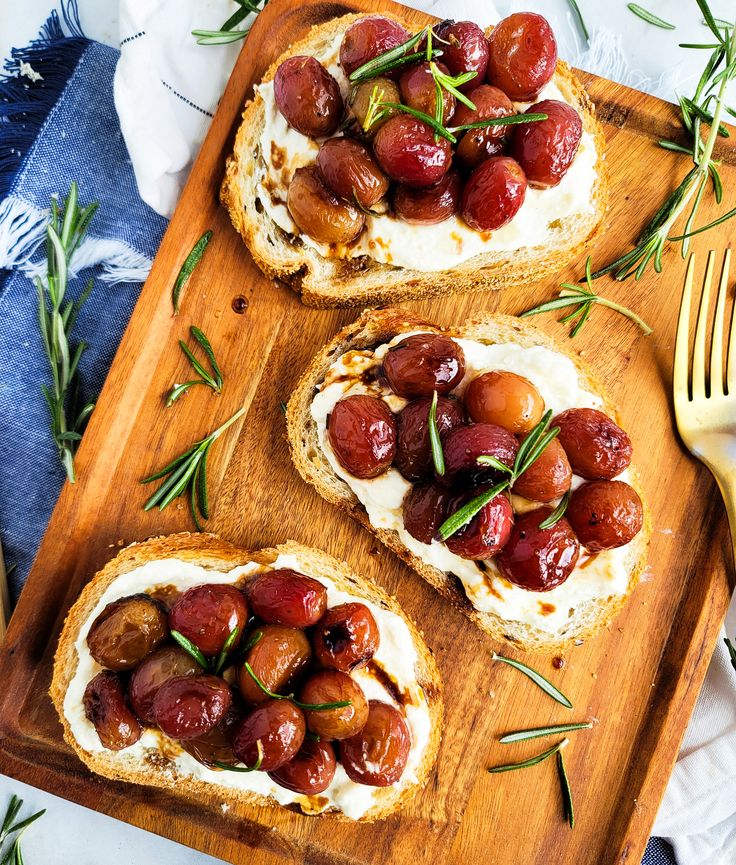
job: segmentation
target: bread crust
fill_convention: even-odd
[[[626,593],[587,602],[581,614],[576,614],[576,626],[571,632],[552,634],[520,621],[508,621],[491,612],[479,612],[469,601],[458,578],[426,563],[407,549],[394,530],[373,527],[363,506],[347,484],[335,474],[319,445],[318,430],[310,411],[316,388],[324,379],[331,364],[346,351],[366,349],[389,341],[399,333],[422,328],[485,342],[513,342],[523,346],[543,346],[571,358],[585,389],[602,397],[607,414],[619,422],[619,414],[600,382],[580,358],[563,348],[537,328],[513,316],[485,313],[457,327],[441,329],[402,309],[387,308],[380,310],[367,310],[353,323],[344,328],[315,357],[295,388],[287,407],[287,433],[293,463],[305,481],[313,485],[324,498],[343,510],[377,537],[409,566],[470,618],[478,627],[498,640],[509,641],[522,650],[550,652],[563,651],[576,641],[588,638],[608,624],[624,606],[646,566],[646,553],[651,530],[651,517],[636,470],[632,465],[630,483],[642,499],[645,517],[642,530],[630,544],[627,565],[630,577]]]
[[[64,729],[64,738],[84,764],[95,773],[114,780],[167,788],[199,800],[243,805],[280,807],[273,798],[174,773],[163,755],[160,764],[150,764],[120,751],[89,752],[79,744],[64,713],[64,698],[77,668],[76,638],[105,591],[115,579],[150,561],[172,558],[194,563],[211,570],[228,570],[251,561],[268,564],[282,554],[297,554],[307,570],[332,579],[340,589],[353,593],[399,615],[407,625],[418,654],[417,679],[426,694],[431,720],[431,735],[417,772],[417,781],[402,788],[376,788],[376,804],[360,818],[360,822],[370,822],[387,817],[400,809],[425,785],[434,764],[441,739],[443,716],[442,684],[436,663],[418,628],[403,611],[397,601],[374,583],[356,574],[346,564],[319,550],[290,541],[276,547],[250,552],[236,547],[212,534],[198,534],[185,532],[133,544],[122,551],[99,571],[84,588],[67,615],[55,655],[52,680],[49,692]],[[322,812],[334,819],[356,822],[336,809]],[[288,807],[300,813],[298,805]]]
[[[590,214],[565,220],[555,243],[506,252],[495,252],[478,255],[448,270],[429,272],[397,267],[377,262],[365,256],[353,259],[328,259],[282,230],[264,212],[257,193],[256,162],[259,157],[259,142],[265,121],[264,103],[258,92],[246,103],[232,155],[228,157],[220,197],[259,268],[269,277],[282,280],[298,293],[306,305],[320,308],[374,305],[459,293],[501,289],[541,279],[560,270],[594,244],[602,231],[608,206],[609,184],[604,151],[605,136],[583,85],[564,61],[558,61],[555,80],[576,103],[585,130],[595,139],[597,181],[592,194],[595,206]],[[295,43],[274,62],[263,77],[263,82],[272,80],[279,65],[287,57],[307,53],[315,54],[355,21],[366,16],[353,14],[343,16],[313,27],[305,38]],[[412,25],[398,15],[382,13],[411,29]]]

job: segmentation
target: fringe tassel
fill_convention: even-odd
[[[136,251],[122,241],[88,236],[73,254],[69,276],[73,277],[85,269],[98,266],[102,268],[97,278],[111,285],[133,282],[143,282],[147,279],[152,263],[148,257]],[[26,276],[32,279],[36,276],[45,277],[47,270],[45,258],[31,263],[27,262],[19,268]],[[48,216],[43,215],[43,234]]]

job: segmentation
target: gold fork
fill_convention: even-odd
[[[709,370],[706,372],[706,348],[711,292],[716,256],[714,250],[709,253],[697,320],[691,366],[689,356],[689,328],[696,255],[690,257],[682,299],[676,339],[673,378],[673,390],[676,421],[681,438],[692,454],[706,465],[715,478],[721,491],[728,516],[732,537],[736,544],[736,302],[733,310],[728,341],[727,364],[724,380],[723,355],[726,299],[731,253],[730,249],[725,253],[716,303],[712,331]]]

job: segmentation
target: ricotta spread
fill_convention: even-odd
[[[408,269],[431,272],[449,269],[477,255],[490,252],[506,252],[552,243],[563,219],[593,212],[594,207],[593,192],[597,177],[597,154],[593,137],[584,129],[577,153],[569,170],[558,186],[545,190],[528,188],[522,208],[508,224],[493,232],[476,232],[457,216],[435,225],[414,225],[388,215],[377,217],[367,215],[364,229],[354,243],[337,248],[318,243],[299,231],[286,206],[288,186],[296,169],[314,163],[320,142],[303,135],[290,126],[275,104],[273,80],[258,85],[257,91],[264,104],[265,123],[260,139],[260,155],[256,166],[259,198],[271,219],[287,233],[299,236],[305,244],[315,249],[324,257],[352,258],[366,255],[379,262]],[[339,83],[344,100],[349,94],[349,83],[338,62],[342,35],[338,35],[330,47],[315,55]],[[573,94],[564,91],[565,82],[556,76],[540,93],[538,100],[555,99],[576,105]],[[525,111],[529,104],[516,103],[517,111]]]
[[[505,620],[523,622],[546,632],[565,635],[578,606],[592,600],[625,594],[629,580],[627,561],[628,545],[591,555],[582,554],[572,574],[564,583],[548,592],[538,593],[516,586],[503,577],[492,559],[480,563],[457,556],[441,541],[423,544],[407,532],[403,525],[402,502],[411,485],[393,466],[376,478],[364,480],[354,477],[340,465],[331,447],[327,433],[327,417],[340,399],[351,394],[367,393],[382,397],[394,413],[400,411],[408,402],[365,373],[379,366],[389,348],[418,330],[399,335],[374,350],[346,352],[332,364],[311,405],[311,415],[317,426],[320,445],[332,469],[350,488],[364,507],[373,527],[394,530],[404,546],[426,563],[459,578],[470,601],[478,611],[494,613]],[[454,339],[463,349],[466,365],[465,376],[453,393],[461,396],[470,381],[485,371],[506,370],[523,376],[532,382],[555,415],[568,408],[603,408],[602,398],[582,388],[574,363],[567,357],[543,346],[523,347],[513,343],[487,344],[467,339]],[[513,495],[513,509],[519,512],[539,506]],[[581,478],[573,477],[573,488],[583,483]],[[618,477],[625,481],[629,476],[628,470]]]
[[[372,807],[385,789],[358,784],[350,780],[339,761],[332,784],[317,797],[308,797],[280,787],[264,772],[240,773],[211,769],[200,763],[157,729],[147,729],[137,743],[119,753],[122,759],[147,764],[154,761],[159,771],[169,772],[175,777],[187,776],[222,786],[269,796],[282,805],[296,803],[307,813],[317,813],[332,807],[340,810],[349,818],[358,819]],[[79,633],[76,641],[77,667],[64,699],[64,714],[78,743],[88,752],[104,751],[94,726],[86,717],[83,705],[83,695],[87,684],[102,668],[90,655],[87,645],[87,635],[92,623],[107,604],[116,599],[140,592],[152,592],[156,587],[172,586],[181,591],[205,583],[235,583],[246,575],[265,568],[254,562],[223,573],[204,569],[194,564],[172,558],[149,562],[117,578],[104,593]],[[410,730],[412,742],[407,764],[401,779],[392,788],[405,787],[417,781],[417,773],[431,734],[431,721],[426,697],[416,678],[417,652],[406,624],[401,617],[360,597],[341,590],[328,578],[313,573],[301,564],[297,556],[281,554],[272,564],[272,568],[290,568],[309,575],[327,586],[328,607],[358,601],[368,606],[379,628],[380,644],[373,660],[392,681],[398,691],[406,696],[405,705],[401,707]],[[367,670],[359,669],[352,674],[368,698],[396,704],[395,698],[388,688]],[[161,761],[162,752],[168,761]]]

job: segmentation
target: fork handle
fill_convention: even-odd
[[[728,518],[731,537],[734,562],[736,565],[736,466],[726,471],[713,472],[715,478],[721,492]]]

